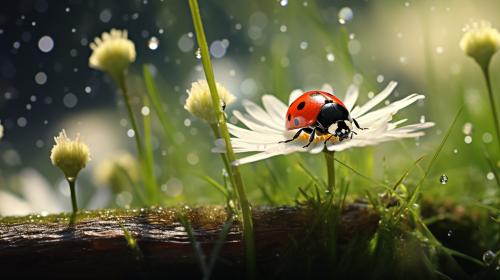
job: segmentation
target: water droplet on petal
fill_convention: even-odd
[[[341,9],[338,14],[338,20],[340,24],[345,24],[349,22],[353,19],[353,13],[352,9],[348,7],[345,7]]]
[[[439,180],[442,185],[443,183],[443,185],[448,183],[448,176],[444,174],[442,175],[441,175]]]
[[[424,115],[421,115],[420,118],[420,123],[425,123],[426,121],[426,119]]]

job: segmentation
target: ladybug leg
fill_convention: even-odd
[[[355,125],[358,129],[363,130],[364,130],[368,128],[361,128],[356,120],[357,119],[353,119],[353,121]]]
[[[299,137],[302,132],[310,128],[302,128],[298,130],[294,136],[290,139],[283,141],[277,142],[280,143],[287,143],[293,141]]]
[[[310,135],[308,143],[304,146],[303,147],[303,148],[307,148],[313,141],[314,140],[317,127],[315,127]]]
[[[324,142],[325,147],[327,143],[327,142],[335,135],[331,134]]]

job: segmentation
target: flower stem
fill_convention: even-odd
[[[197,0],[189,0],[189,4],[193,20],[196,35],[201,54],[202,63],[207,81],[210,91],[213,104],[217,119],[217,123],[221,136],[225,143],[227,159],[232,164],[236,159],[231,143],[229,133],[223,112],[221,106],[220,98],[217,92],[215,80],[211,64],[209,52],[198,4]],[[243,224],[243,237],[245,244],[245,248],[247,271],[248,278],[255,278],[256,270],[256,259],[252,215],[251,209],[245,192],[243,182],[238,167],[231,164],[231,168],[227,170],[229,174],[233,179],[241,209]]]
[[[334,157],[335,153],[336,152],[332,151],[325,150],[324,153],[327,166],[328,181],[327,190],[331,192],[334,190],[335,184],[335,162]]]
[[[143,158],[142,143],[140,136],[140,132],[138,128],[137,122],[130,103],[130,99],[128,93],[128,89],[126,84],[125,73],[121,73],[118,75],[116,75],[116,80],[122,92],[125,103],[131,124],[132,128],[134,131],[134,136],[136,141],[136,145],[138,152],[139,156],[141,159]]]
[[[497,143],[500,150],[500,127],[498,117],[498,115],[495,104],[494,97],[491,84],[491,81],[488,69],[489,63],[486,63],[484,67],[483,65],[481,68],[486,81],[487,89],[492,113],[495,126],[497,141]]]
[[[73,225],[78,211],[77,201],[76,196],[76,192],[75,188],[76,178],[67,178],[67,181],[69,185],[71,195],[72,209],[73,210],[72,215],[70,220],[70,224]]]

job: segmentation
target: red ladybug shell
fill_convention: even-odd
[[[324,105],[326,100],[331,100],[336,103],[344,107],[346,107],[341,100],[334,95],[323,91],[309,91],[304,93],[294,101],[290,105],[286,114],[286,129],[289,130],[301,128],[310,126],[314,124],[321,109]]]

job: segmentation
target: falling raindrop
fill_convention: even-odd
[[[453,233],[452,229],[451,231],[450,229],[447,234],[448,237],[451,237]]]
[[[39,39],[38,44],[39,49],[43,52],[46,53],[50,52],[53,48],[54,47],[54,43],[53,39],[49,36],[44,36]]]
[[[468,135],[466,137],[465,135],[464,141],[466,144],[470,144],[472,141],[472,137]]]
[[[345,7],[341,9],[338,14],[338,20],[340,24],[345,24],[349,22],[353,19],[353,13],[352,9],[348,7]]]
[[[300,43],[300,48],[303,50],[307,49],[308,46],[308,42],[307,42],[304,41]]]
[[[201,59],[201,57],[202,57],[200,48],[198,48],[195,52],[195,56],[197,59]]]
[[[453,153],[456,154],[458,154],[458,150],[456,147],[454,150],[453,148]]]
[[[88,94],[92,92],[92,88],[90,86],[86,86],[84,90],[86,94],[87,93]]]
[[[384,76],[382,75],[378,75],[376,78],[376,79],[378,83],[382,83],[384,80]]]
[[[150,113],[150,108],[146,106],[143,106],[141,109],[141,114],[144,116],[148,116]]]
[[[284,7],[288,5],[288,0],[280,0],[280,4],[283,8]]]
[[[68,108],[72,108],[76,106],[78,102],[78,99],[76,95],[72,93],[67,93],[63,98],[63,104]]]
[[[42,85],[46,83],[47,81],[47,75],[43,72],[38,72],[35,76],[35,81],[38,85]]]
[[[333,53],[328,53],[326,57],[329,62],[333,62],[335,59],[335,57]]]
[[[443,183],[443,185],[448,183],[448,176],[444,174],[442,175],[441,175],[439,180],[442,185]]]
[[[492,180],[495,178],[495,174],[492,172],[488,172],[486,176],[487,179],[491,181]]]
[[[483,262],[487,265],[490,266],[496,257],[496,255],[493,251],[489,250],[485,252],[482,257]]]
[[[149,49],[154,50],[156,50],[159,46],[159,39],[156,37],[155,36],[151,37],[148,41],[148,45]]]
[[[491,133],[485,132],[482,137],[483,142],[486,143],[491,143],[493,141],[493,137]]]
[[[133,129],[129,129],[127,132],[127,136],[131,138],[135,136],[135,131]]]
[[[287,26],[285,25],[281,25],[280,28],[281,33],[282,32],[286,32],[287,30]]]

